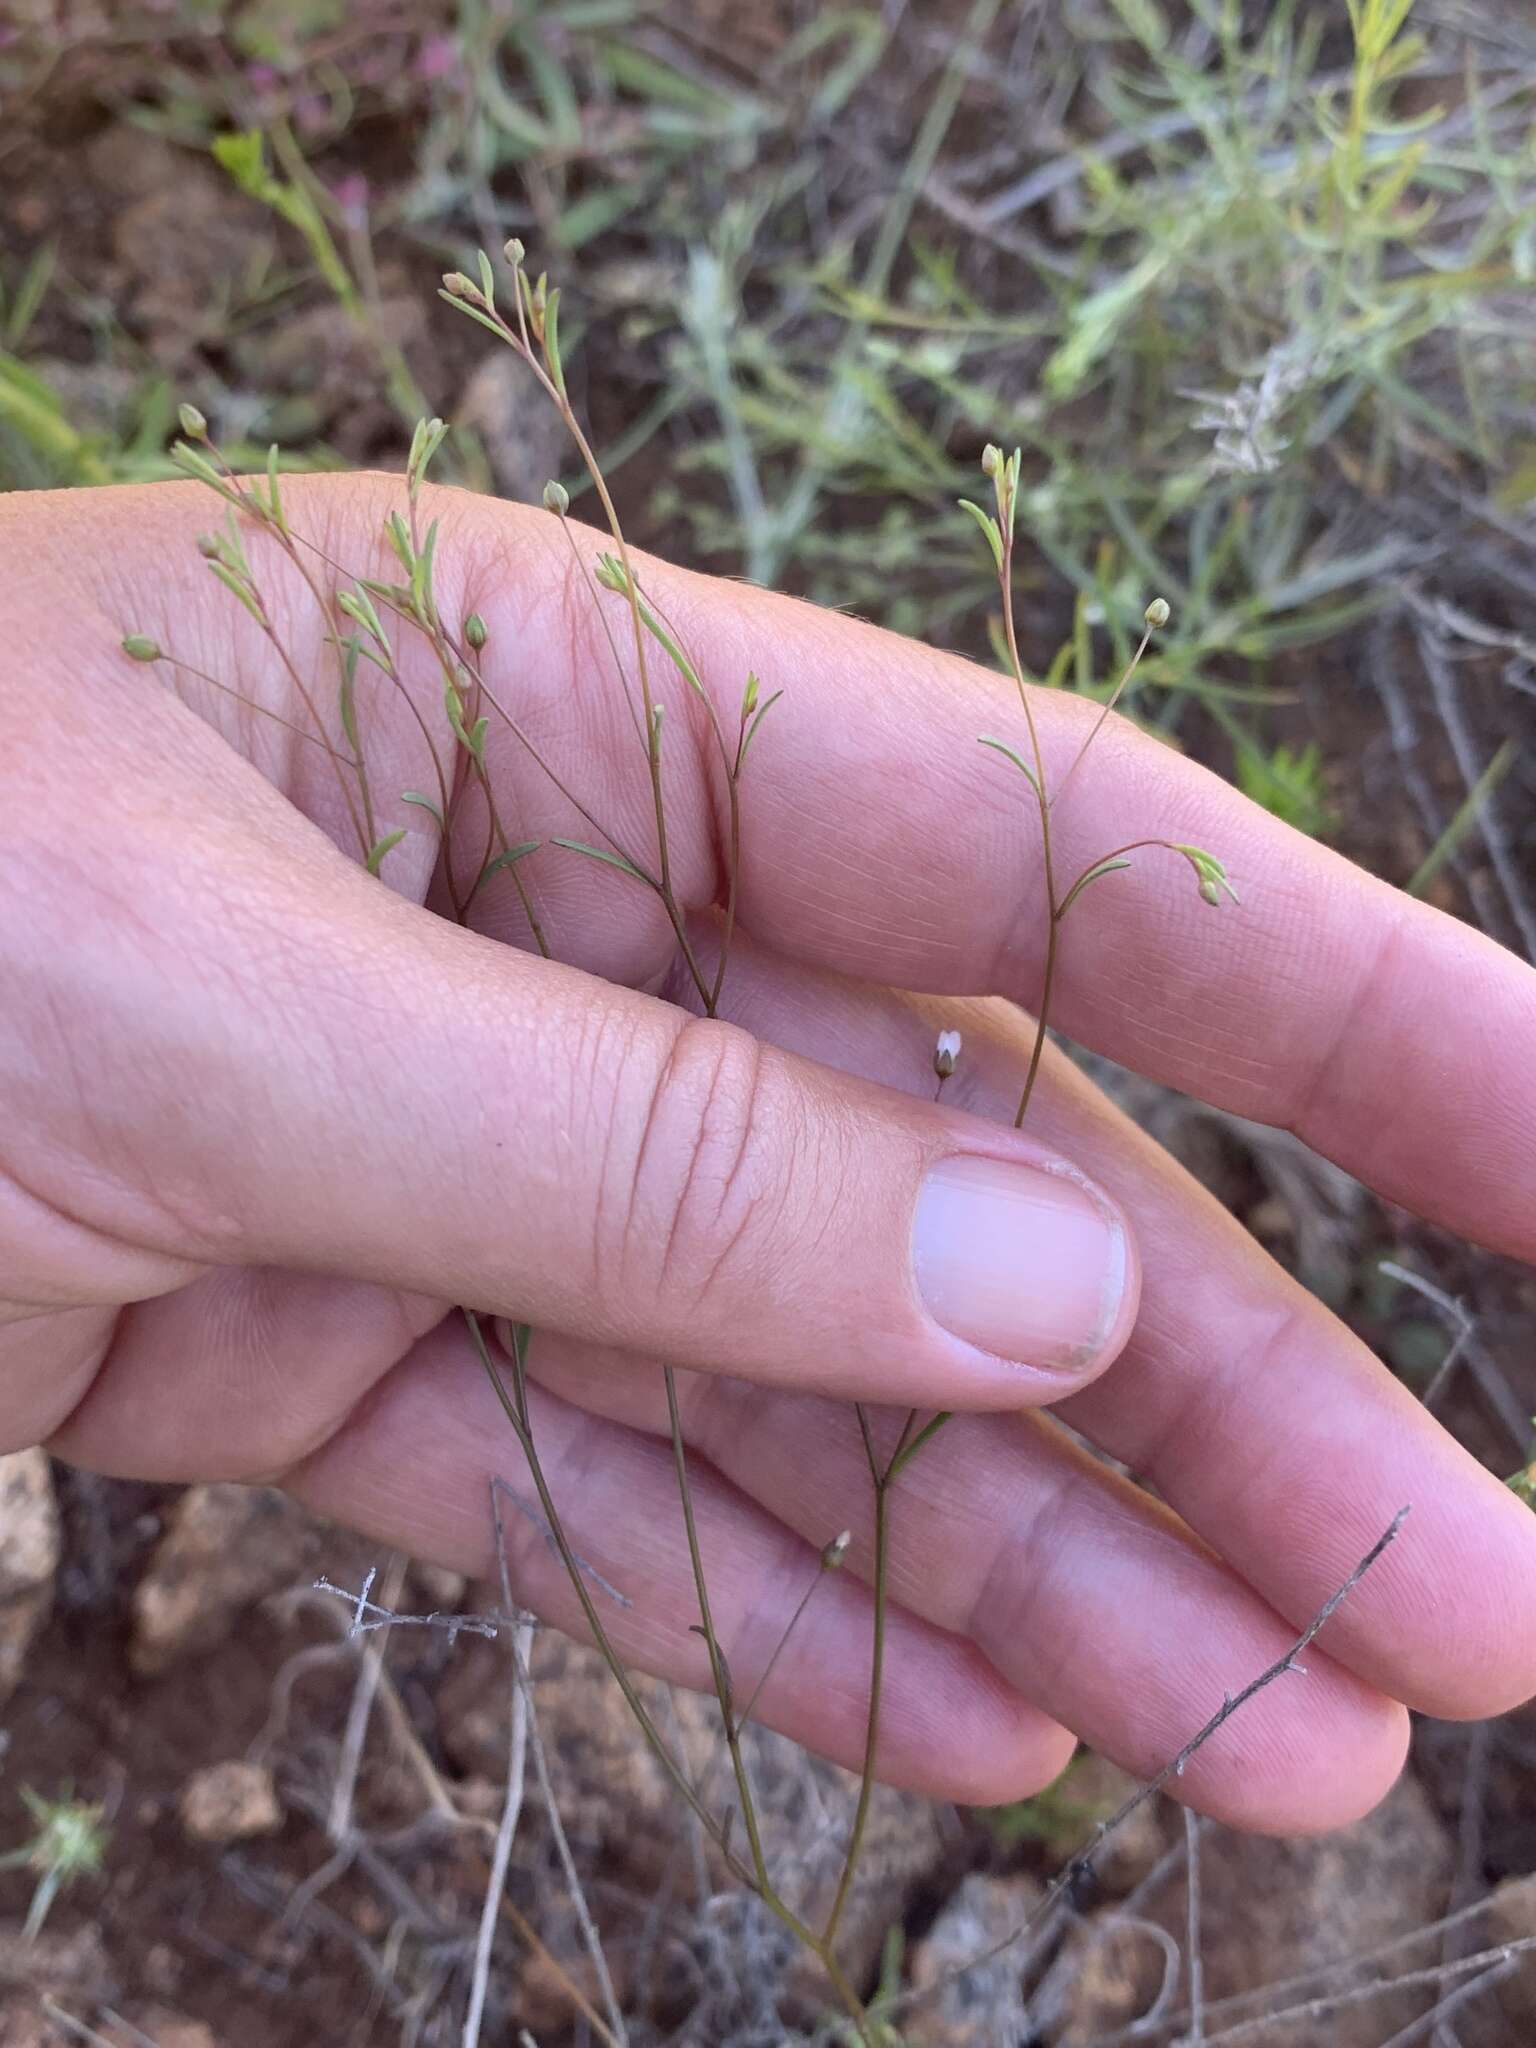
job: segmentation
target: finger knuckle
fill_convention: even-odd
[[[714,1020],[694,1019],[683,1024],[651,1090],[619,1244],[618,1268],[631,1304],[637,1289],[649,1291],[659,1309],[695,1311],[750,1265],[755,1255],[756,1224],[778,1195],[778,1123],[761,1047],[749,1033]]]

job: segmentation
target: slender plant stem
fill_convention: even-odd
[[[689,1478],[673,1367],[666,1365],[664,1373],[671,1436],[688,1549],[701,1616],[702,1632],[709,1655],[711,1671],[759,1888],[765,1897],[773,1889],[765,1860],[756,1808],[742,1751],[728,1668],[714,1627]]]
[[[509,1392],[488,1348],[477,1313],[464,1308],[463,1316],[480,1363],[525,1454],[546,1522],[597,1647],[664,1771],[739,1878],[756,1887],[752,1876],[731,1853],[720,1828],[704,1806],[656,1728],[627,1671],[611,1643],[550,1492],[534,1440],[527,1409],[525,1369],[520,1359],[514,1359],[514,1392]]]
[[[1047,932],[1046,951],[1039,1006],[1030,1060],[1014,1121],[1015,1128],[1021,1128],[1028,1111],[1043,1056],[1056,974],[1060,920],[1053,901]]]
[[[371,850],[372,843],[343,770],[343,758],[331,739],[312,696],[272,623],[265,601],[258,596],[262,628],[268,641],[285,669],[297,694],[315,725],[332,764],[345,807],[365,858]],[[358,764],[354,761],[348,764],[357,772]]]
[[[490,1353],[477,1313],[465,1308],[462,1313],[480,1363],[527,1460],[546,1523],[596,1646],[665,1775],[700,1823],[734,1877],[759,1896],[770,1912],[819,1960],[866,2048],[879,2048],[864,2007],[828,1943],[785,1903],[771,1883],[765,1889],[756,1876],[731,1849],[723,1827],[716,1822],[661,1736],[606,1631],[554,1501],[536,1448],[527,1401],[526,1364],[519,1344],[513,1355],[514,1386],[510,1393]]]
[[[897,1450],[887,1474],[887,1484],[893,1483],[905,1468],[952,1419],[952,1411],[940,1411],[907,1443]]]
[[[1058,910],[1051,825],[1051,801],[1047,794],[1044,758],[1017,639],[1013,591],[1013,523],[1011,508],[1003,522],[1000,576],[1006,646],[1028,732],[1034,766],[1034,787],[1040,820],[1044,881],[1048,912],[1046,954],[1035,1036],[1026,1077],[1014,1121],[1015,1128],[1021,1128],[1028,1110],[1045,1045],[1056,969]]]
[[[821,1938],[829,1947],[834,1943],[861,1858],[872,1798],[881,1722],[888,1591],[889,1512],[889,1473],[881,1470],[874,1454],[862,1403],[858,1413],[871,1456],[874,1497],[874,1601],[870,1687],[864,1754],[857,1802],[838,1886]]]
[[[376,839],[366,773],[359,746],[356,759],[348,762],[357,778],[365,812],[361,820],[342,769],[342,759],[310,693],[276,632],[268,606],[253,581],[251,585],[263,631],[286,670],[298,696],[316,727],[320,742],[331,759],[340,791],[366,860]],[[224,476],[229,496],[233,496],[246,515],[275,537],[281,550],[305,580],[327,626],[333,624],[329,609],[300,557],[276,509],[270,515],[229,464],[212,439],[207,442],[210,457]]]
[[[245,707],[272,721],[309,745],[328,751],[326,741],[247,694],[234,688],[196,666],[170,654],[160,657],[170,666],[197,679],[228,696]],[[347,765],[355,767],[356,763],[348,760]]]

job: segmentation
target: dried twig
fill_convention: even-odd
[[[1458,1856],[1450,1903],[1453,1911],[1487,1890],[1484,1874],[1484,1829],[1489,1767],[1493,1751],[1494,1723],[1485,1719],[1469,1729],[1458,1823]],[[1457,2048],[1456,2038],[1447,2016],[1453,2005],[1466,2002],[1466,1988],[1437,2002],[1434,2018],[1434,2048]],[[1462,1927],[1448,1928],[1442,1938],[1441,1960],[1445,1965],[1457,1961],[1465,1952]]]
[[[1201,2048],[1205,2041],[1204,1988],[1201,1936],[1201,1820],[1192,1808],[1184,1808],[1187,1907],[1186,1918],[1186,1973],[1188,1988],[1189,2024],[1186,2038],[1189,2048]]]
[[[374,1701],[378,1691],[388,1642],[387,1626],[365,1646],[349,1711],[326,1828],[329,1839],[336,1844],[343,1844],[352,1832],[352,1810],[358,1772]],[[403,1587],[407,1560],[396,1552],[385,1569],[384,1590],[385,1606],[394,1607]],[[371,1570],[358,1603],[360,1612],[375,1579]]]
[[[627,2030],[597,1929],[589,1908],[558,1809],[538,1722],[521,1628],[512,1641],[512,1681],[516,1697],[521,1701],[526,1729],[526,1747],[531,1753],[546,1815],[582,1940],[590,1959],[608,2017],[608,2048],[627,2048]],[[512,1597],[504,1529],[499,1504],[503,1489],[494,1478],[491,1484],[491,1505],[496,1538],[499,1577],[505,1610],[509,1616],[516,1612]]]
[[[1221,1706],[1159,1772],[1125,1800],[1112,1816],[1096,1825],[1088,1844],[1059,1871],[1039,1903],[1012,1933],[927,1987],[907,1992],[883,2009],[886,2016],[928,2001],[1029,1934],[1049,1912],[1090,1873],[1096,1853],[1138,1810],[1184,1772],[1192,1758],[1255,1696],[1283,1676],[1300,1668],[1299,1660],[1333,1616],[1394,1541],[1411,1509],[1405,1504],[1288,1650],[1235,1694],[1227,1694]],[[1116,2038],[1138,2038],[1131,2029]],[[1221,2037],[1209,2037],[1207,2048]]]
[[[337,1597],[354,1611],[348,1633],[351,1638],[383,1629],[416,1627],[442,1630],[446,1634],[450,1648],[460,1634],[475,1634],[494,1641],[502,1625],[498,1617],[488,1615],[450,1613],[434,1610],[424,1614],[403,1613],[374,1602],[370,1596],[375,1573],[370,1571],[361,1590],[356,1594],[332,1582],[323,1574],[312,1583],[312,1591]]]
[[[473,1972],[462,2037],[463,2048],[478,2048],[488,1985],[492,1950],[514,1837],[523,1799],[528,1731],[528,1695],[518,1678],[534,1636],[533,1617],[517,1612],[511,1644],[511,1664],[508,1763],[502,1807],[477,1932]],[[503,1593],[509,1592],[503,1560]],[[514,1614],[508,1598],[508,1616]],[[497,1520],[498,1538],[502,1530]]]

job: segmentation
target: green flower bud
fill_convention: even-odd
[[[207,440],[208,428],[205,416],[197,407],[184,402],[178,409],[178,418],[182,433],[190,440],[199,441]]]
[[[600,587],[617,594],[627,596],[630,592],[629,578],[622,561],[614,554],[605,554],[599,557],[595,572],[595,579]]]
[[[1144,620],[1149,629],[1159,629],[1167,625],[1171,616],[1170,606],[1164,598],[1158,596],[1147,604],[1144,614]]]
[[[508,239],[504,246],[504,254],[507,262],[515,269],[524,262],[526,252],[524,244],[520,238],[514,236]]]
[[[477,613],[471,613],[465,622],[464,633],[467,644],[477,652],[485,646],[488,636],[488,629],[482,616]]]
[[[162,650],[154,640],[147,635],[134,633],[125,635],[121,642],[122,651],[135,661],[148,664],[156,662],[163,658]]]
[[[981,463],[983,473],[989,478],[996,479],[1001,472],[1003,464],[1002,450],[996,444],[987,444],[983,452]]]
[[[569,508],[569,494],[565,487],[554,479],[546,483],[543,492],[543,503],[545,508],[564,518]]]

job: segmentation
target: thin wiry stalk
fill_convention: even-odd
[[[653,739],[655,701],[651,685],[640,591],[622,524],[597,457],[564,388],[563,381],[541,357],[528,325],[521,270],[514,268],[514,294],[518,323],[516,330],[479,290],[471,285],[469,298],[449,293],[450,302],[473,306],[530,368],[559,415],[594,486],[624,574],[643,717],[643,732],[656,828],[658,872],[651,884],[666,912],[688,972],[709,1015],[713,1015],[716,998],[698,963],[672,883],[671,855],[660,750]]]
[[[702,1805],[695,1790],[667,1748],[607,1634],[552,1497],[533,1436],[527,1409],[525,1367],[518,1348],[513,1357],[513,1391],[509,1391],[486,1343],[478,1314],[466,1308],[461,1311],[480,1364],[527,1459],[545,1520],[597,1648],[621,1690],[646,1739],[668,1777],[742,1881],[755,1885],[752,1874],[731,1854],[720,1827]]]
[[[526,1365],[521,1343],[513,1348],[513,1388],[509,1391],[488,1349],[478,1315],[465,1308],[462,1313],[479,1361],[526,1457],[549,1531],[580,1604],[595,1645],[663,1772],[717,1849],[731,1874],[756,1894],[789,1932],[817,1957],[867,2048],[876,2048],[863,2005],[827,1943],[790,1908],[771,1884],[763,1890],[755,1871],[744,1865],[731,1849],[724,1828],[715,1821],[657,1729],[624,1664],[613,1647],[588,1588],[551,1493],[535,1444],[527,1402]]]
[[[861,1857],[872,1796],[880,1730],[884,1669],[888,1576],[890,1467],[881,1465],[864,1405],[858,1402],[856,1409],[874,1493],[874,1601],[870,1685],[864,1754],[857,1802],[838,1886],[822,1935],[828,1945],[834,1943]]]
[[[263,704],[258,700],[224,682],[191,663],[167,653],[160,657],[167,665],[195,678],[226,695],[247,709],[253,711],[277,724],[302,741],[323,751],[328,751],[325,740]],[[344,756],[347,765],[355,769],[356,763]]]
[[[313,698],[273,624],[266,604],[257,591],[262,630],[286,672],[296,693],[315,725],[332,764],[345,807],[365,860],[374,842],[360,813],[342,767],[349,766],[358,773],[357,761],[344,762],[319,714]]]
[[[1044,1049],[1053,996],[1058,946],[1058,921],[1051,825],[1051,804],[1047,793],[1044,757],[1017,641],[1013,588],[1013,522],[1011,512],[1002,522],[1002,561],[999,572],[1007,653],[1026,723],[1034,766],[1034,787],[1040,824],[1044,882],[1048,915],[1046,953],[1032,1052],[1014,1121],[1015,1128],[1021,1128],[1029,1108]]]
[[[275,504],[270,510],[230,465],[218,446],[205,432],[201,435],[211,460],[242,509],[275,539],[280,549],[301,576],[328,628],[335,626],[332,611],[301,556]],[[370,788],[360,742],[352,763],[363,807],[363,822],[359,823],[343,778],[338,777],[366,858],[377,838]],[[282,660],[333,761],[339,756],[310,696],[278,640],[267,607],[258,594],[263,626]],[[345,655],[332,636],[337,652],[339,677],[345,685]]]
[[[708,1651],[713,1682],[721,1712],[724,1731],[759,1889],[765,1896],[773,1889],[764,1854],[756,1808],[742,1749],[729,1671],[713,1624],[707,1582],[697,1530],[673,1367],[664,1366],[670,1432],[684,1520],[687,1545],[700,1609],[702,1633]]]

